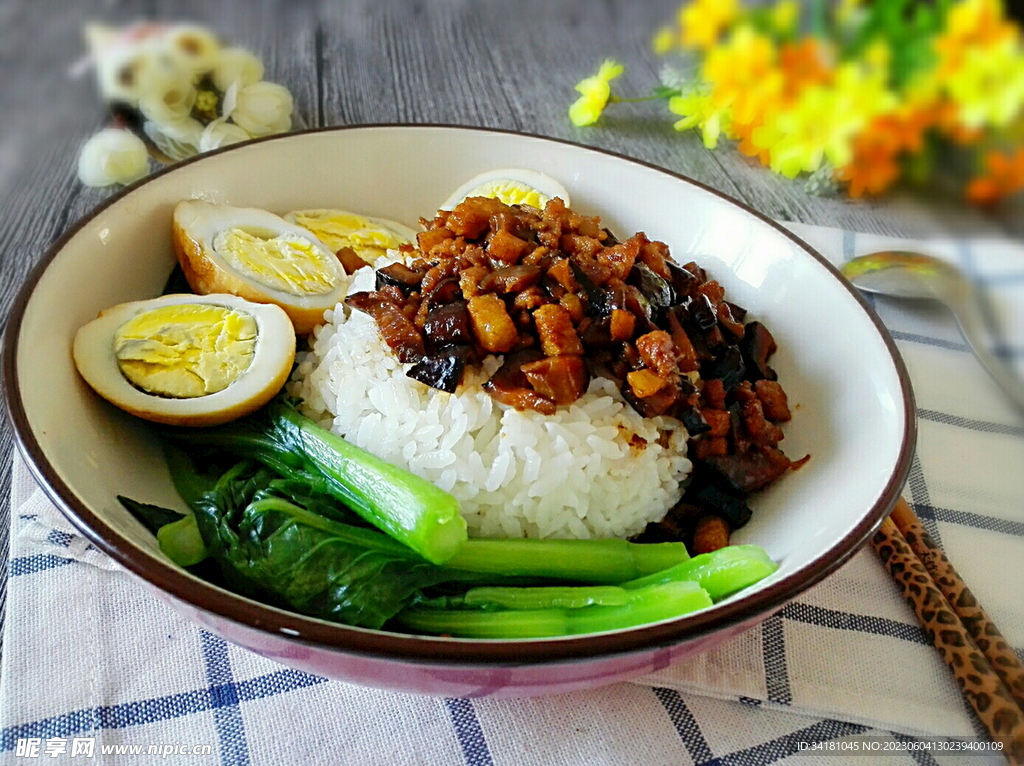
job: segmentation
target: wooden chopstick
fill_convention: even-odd
[[[933,644],[952,671],[962,691],[994,741],[1002,744],[1005,757],[1011,764],[1024,764],[1024,713],[1003,681],[978,647],[953,606],[944,595],[924,564],[915,554],[893,519],[889,516],[872,539],[872,544],[892,577],[898,584]],[[897,515],[902,520],[916,520],[916,516],[908,506]],[[955,593],[967,588],[958,588],[952,586]],[[975,609],[984,613],[975,600]]]
[[[922,524],[920,520],[904,499],[900,498],[889,515],[913,551],[929,571],[934,581],[961,621],[978,647],[984,654],[1020,708],[1024,711],[1024,666],[956,570]]]

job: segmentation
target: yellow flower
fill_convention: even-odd
[[[578,83],[575,88],[582,95],[572,105],[569,110],[569,117],[574,124],[581,127],[593,124],[600,116],[607,104],[611,95],[609,82],[620,75],[625,70],[622,65],[610,59],[603,62],[596,75],[586,78]]]
[[[902,88],[902,96],[907,106],[921,106],[935,104],[943,98],[943,84],[942,79],[938,77],[934,69],[926,69],[913,74]]]
[[[1004,18],[1002,3],[998,0],[962,0],[951,7],[948,13],[946,28],[949,35],[962,39],[976,38],[994,40],[1012,33],[1013,25]]]
[[[770,18],[772,26],[776,32],[782,35],[787,35],[795,31],[797,23],[799,19],[800,7],[796,0],[780,0],[771,8]]]
[[[736,30],[725,44],[717,46],[708,53],[702,68],[702,78],[713,86],[711,94],[717,108],[730,110],[734,121],[746,124],[758,121],[766,106],[776,100],[782,85],[780,73],[775,68],[777,53],[772,40],[744,25]]]
[[[1016,40],[1018,36],[1016,27],[1004,17],[1000,0],[961,0],[948,11],[944,32],[935,39],[933,45],[938,57],[938,76],[943,77],[953,74],[963,63],[968,52],[1001,44],[1007,40]]]
[[[681,131],[697,127],[701,128],[704,145],[710,149],[716,148],[718,140],[728,121],[728,116],[726,112],[717,108],[709,94],[695,91],[687,94],[673,97],[669,100],[669,110],[683,118],[674,123],[675,130]]]
[[[836,17],[837,21],[841,27],[851,27],[857,20],[862,11],[860,0],[840,0],[839,4],[836,10]]]
[[[681,34],[680,36],[683,47],[707,50],[714,46],[725,28],[739,16],[739,7],[738,0],[693,0],[693,2],[684,5],[680,8],[678,17]]]
[[[813,84],[828,84],[832,82],[834,75],[833,53],[826,42],[814,37],[805,37],[801,41],[782,44],[778,52],[778,67],[783,78],[782,101],[789,103],[806,87]]]
[[[793,105],[785,109],[752,133],[752,144],[769,150],[771,170],[791,178],[802,172],[815,172],[826,158],[836,169],[846,166],[853,159],[853,140],[872,119],[895,106],[895,96],[886,88],[884,77],[850,61],[837,70],[834,83],[830,85],[812,84],[803,90]]]
[[[675,29],[669,26],[663,26],[655,34],[652,40],[652,49],[656,55],[664,55],[673,49],[676,45],[677,39]]]
[[[964,51],[961,65],[945,80],[948,93],[957,106],[958,119],[968,128],[978,128],[988,125],[1004,128],[1019,114],[1024,106],[1024,56],[1012,38],[1005,38],[999,43],[983,48],[974,48]]]
[[[853,160],[835,172],[839,180],[848,182],[848,190],[851,198],[881,194],[898,181],[903,171],[899,160],[903,154],[920,152],[923,144],[925,131],[933,127],[939,117],[939,110],[932,105],[924,108],[912,108],[902,103],[896,110],[879,115],[857,134],[853,142]]]
[[[886,72],[889,68],[892,55],[890,47],[886,41],[880,39],[873,42],[868,46],[864,52],[863,57],[864,62],[872,69],[879,72]]]

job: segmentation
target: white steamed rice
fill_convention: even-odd
[[[456,394],[440,392],[410,378],[383,339],[372,316],[338,305],[316,331],[311,351],[302,355],[289,392],[303,398],[303,412],[337,434],[390,462],[406,468],[456,496],[472,536],[495,537],[580,538],[629,537],[642,531],[647,523],[661,519],[682,495],[682,483],[692,468],[686,456],[687,432],[678,420],[671,418],[644,419],[624,401],[611,380],[593,379],[585,396],[549,417],[533,411],[519,411],[495,401],[480,387],[501,364],[501,357],[488,357],[481,372],[467,372]],[[349,293],[374,289],[374,273],[369,267],[355,274]]]

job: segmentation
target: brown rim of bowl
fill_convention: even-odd
[[[655,649],[694,640],[721,628],[771,613],[842,565],[872,536],[894,504],[908,475],[916,442],[917,427],[915,401],[907,370],[891,336],[871,307],[827,259],[791,232],[746,204],[704,184],[653,164],[610,151],[546,136],[492,128],[437,124],[393,124],[386,123],[317,128],[262,138],[205,153],[159,170],[119,191],[82,218],[57,240],[28,276],[12,307],[3,342],[2,379],[6,404],[20,450],[45,493],[92,543],[122,566],[177,599],[229,620],[295,641],[361,655],[433,664],[456,662],[485,665],[554,663]],[[663,173],[727,201],[781,233],[825,267],[853,297],[872,322],[887,347],[898,376],[903,397],[905,428],[898,460],[883,491],[864,518],[843,539],[801,569],[760,590],[705,612],[627,630],[566,638],[497,641],[424,637],[355,628],[307,617],[246,599],[204,582],[124,541],[86,506],[57,475],[29,427],[20,396],[16,361],[19,332],[27,303],[41,275],[66,243],[88,222],[139,187],[209,157],[231,151],[245,151],[249,145],[269,141],[285,141],[309,134],[383,128],[409,130],[448,130],[490,133],[541,140],[595,152]]]

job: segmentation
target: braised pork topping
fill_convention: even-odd
[[[408,264],[395,263],[376,270],[376,291],[350,295],[345,303],[374,316],[386,341],[401,361],[414,363],[408,375],[440,390],[454,392],[467,365],[478,365],[487,354],[504,354],[503,364],[484,386],[492,397],[510,406],[550,414],[583,396],[593,375],[613,380],[628,403],[645,417],[672,416],[681,420],[692,438],[691,452],[698,469],[683,504],[663,522],[669,525],[692,502],[726,520],[732,529],[743,524],[750,513],[742,497],[771,483],[792,465],[777,445],[783,434],[777,424],[791,418],[786,397],[768,361],[777,346],[769,330],[758,321],[746,322],[746,310],[725,300],[724,289],[695,263],[677,264],[664,243],[650,240],[641,232],[619,242],[596,218],[575,213],[556,197],[542,210],[476,197],[423,221],[416,248],[405,246]]]

